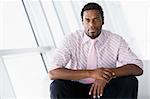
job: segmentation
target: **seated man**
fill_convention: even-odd
[[[82,98],[80,99],[87,98],[99,98],[103,99],[108,98],[118,99],[122,98],[131,99],[136,99],[137,97],[138,86],[138,82],[135,76],[141,75],[143,72],[142,68],[143,66],[142,61],[138,59],[128,46],[124,39],[118,35],[102,29],[104,22],[104,18],[103,11],[100,5],[96,3],[87,3],[83,8],[81,12],[81,17],[84,28],[84,30],[79,30],[74,33],[72,33],[65,38],[61,46],[56,49],[56,53],[50,69],[49,70],[49,74],[50,78],[54,80],[51,84],[50,88],[51,94],[51,99],[66,98]],[[69,66],[65,66],[70,62]]]

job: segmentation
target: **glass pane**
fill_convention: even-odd
[[[59,3],[63,4],[62,5],[62,10],[64,11],[64,15],[60,18],[62,18],[62,21],[65,16],[67,20],[65,21],[68,23],[68,27],[66,27],[70,29],[69,33],[72,32],[76,31],[76,29],[79,29],[78,22],[77,24],[77,19],[72,6],[71,1],[64,1]],[[62,11],[60,10],[58,13],[59,13]],[[59,6],[56,7],[59,8]],[[66,24],[64,23],[63,23],[64,25]]]
[[[41,60],[41,56],[39,54],[35,53],[31,54],[24,54],[16,55],[6,56],[4,57],[4,61],[6,65],[7,70],[10,77],[10,79],[12,83],[15,93],[18,99],[20,99],[22,97],[31,97],[29,98],[36,97],[43,97],[41,98],[47,97],[45,98],[49,97],[49,80],[47,74],[43,65],[43,61]]]
[[[64,36],[64,32],[62,27],[60,23],[61,23],[59,19],[58,18],[57,12],[56,9],[55,9],[53,4],[52,1],[41,1],[41,3],[43,6],[45,13],[47,17],[47,22],[49,23],[52,33],[55,43],[56,41],[56,46],[58,46],[62,40],[62,39]]]
[[[47,21],[47,17],[43,9],[43,8],[42,4],[38,1],[30,1],[24,0],[22,1],[25,7],[26,12],[27,11],[26,13],[29,17],[29,19],[32,25],[35,35],[37,39],[37,41],[40,47],[43,46],[54,46],[53,37],[52,33],[51,32],[51,27],[50,27],[48,22]]]
[[[6,49],[21,48],[36,47],[36,44],[35,39],[32,32],[31,28],[29,24],[29,22],[27,18],[27,16],[23,7],[21,0],[19,1],[4,1],[2,2],[3,8],[2,14],[3,22],[2,20],[3,27],[2,27],[3,32],[1,32],[2,34],[0,36],[2,36],[2,39],[3,37],[1,44],[2,42],[2,45],[0,49]]]
[[[15,95],[12,84],[11,84],[7,70],[3,61],[3,59],[4,58],[0,57],[0,99],[5,99],[9,97],[13,98],[14,99],[16,98]]]

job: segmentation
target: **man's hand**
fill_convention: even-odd
[[[102,68],[98,68],[94,70],[91,74],[92,78],[106,81],[107,82],[109,82],[112,78],[113,77],[112,70],[110,69]]]
[[[89,92],[89,95],[93,95],[93,98],[96,98],[97,95],[97,98],[101,98],[99,97],[103,95],[103,91],[105,86],[107,83],[106,81],[102,80],[95,80],[95,81],[92,85]]]

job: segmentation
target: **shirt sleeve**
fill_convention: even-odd
[[[138,66],[142,69],[143,69],[143,64],[141,60],[139,59],[138,58],[132,51],[129,47],[125,40],[121,38],[120,46],[118,52],[117,68],[118,67],[128,64],[134,64]]]
[[[65,38],[62,43],[61,45],[56,48],[54,56],[52,60],[48,69],[48,71],[54,70],[54,69],[58,68],[65,67],[69,61],[71,57],[70,46],[69,42],[71,41],[66,37]]]

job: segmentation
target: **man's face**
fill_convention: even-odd
[[[83,25],[86,33],[89,37],[93,39],[97,37],[98,37],[101,32],[101,29],[103,24],[102,19],[98,10],[87,10],[83,12]]]

